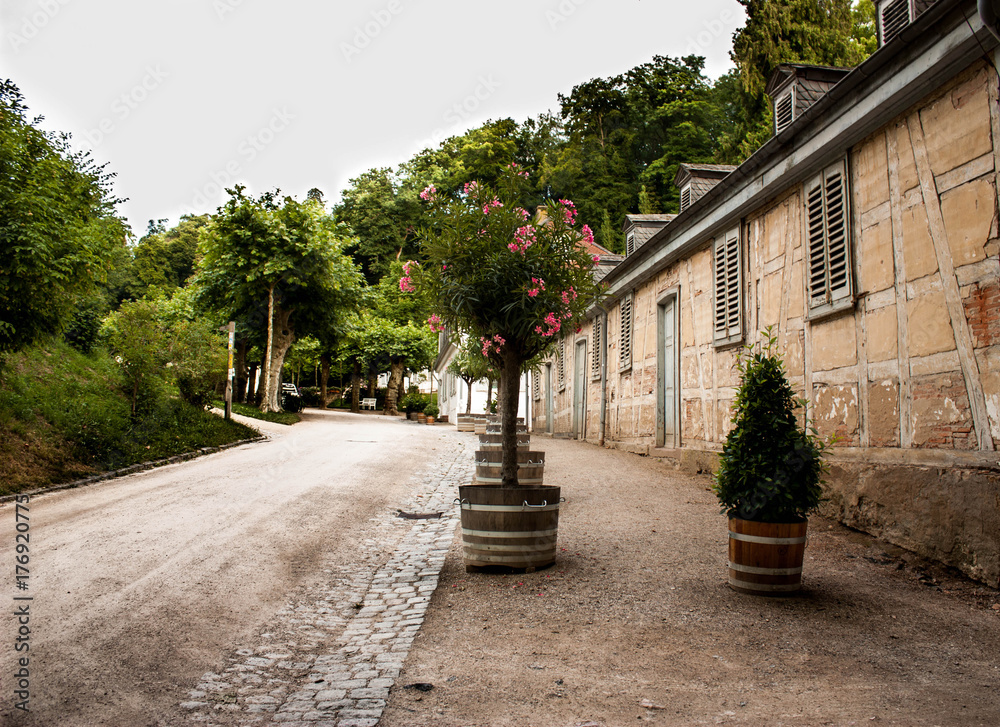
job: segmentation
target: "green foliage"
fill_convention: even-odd
[[[68,136],[44,132],[37,128],[41,120],[28,121],[22,95],[11,81],[0,81],[0,355],[18,350],[61,330],[73,311],[77,299],[92,290],[95,280],[101,279],[116,246],[121,246],[125,236],[125,226],[115,215],[116,200],[110,192],[111,175],[85,155],[70,151]]]
[[[101,346],[86,355],[60,341],[54,340],[35,345],[10,356],[8,374],[0,386],[0,495],[67,481],[98,471],[118,468],[255,436],[252,430],[167,397],[151,402],[146,410],[133,417],[120,368]]]
[[[169,358],[167,329],[159,319],[157,304],[151,301],[143,300],[126,303],[106,318],[101,328],[101,337],[120,366],[124,380],[124,392],[130,398],[131,411],[133,415],[150,410],[157,399],[161,397],[166,370],[165,366]]]
[[[141,298],[153,288],[168,294],[174,289],[183,286],[194,271],[200,230],[208,224],[210,218],[206,215],[196,216],[186,215],[181,217],[179,224],[168,231],[150,221],[150,232],[140,240],[134,249],[131,267],[131,279],[126,287],[127,294],[134,299]]]
[[[799,520],[817,507],[821,499],[821,477],[825,469],[822,458],[827,446],[812,427],[804,428],[796,421],[795,406],[805,407],[807,401],[796,398],[786,376],[782,360],[776,352],[776,339],[769,328],[764,334],[765,345],[746,346],[737,361],[741,380],[734,403],[734,427],[727,437],[713,486],[724,512],[731,517],[767,522],[791,522]]]
[[[436,418],[439,414],[439,409],[436,403],[428,402],[424,408],[423,413],[427,416]]]
[[[236,402],[232,402],[232,409],[233,413],[247,417],[284,425],[291,425],[301,421],[301,417],[297,413],[284,411],[276,412],[262,412],[259,408]],[[221,410],[224,406],[224,402],[216,401],[215,406]]]
[[[734,162],[745,159],[771,136],[772,126],[771,107],[763,89],[773,73],[781,63],[798,63],[850,68],[863,61],[874,49],[874,7],[866,0],[855,9],[853,0],[738,0],[746,8],[747,24],[734,34],[731,56],[737,68],[739,81],[737,125],[723,146],[719,158]]]

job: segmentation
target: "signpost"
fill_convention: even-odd
[[[221,327],[220,330],[228,330],[228,365],[225,396],[225,410],[224,417],[226,421],[231,420],[233,384],[235,372],[234,367],[235,321],[230,321],[227,326]]]

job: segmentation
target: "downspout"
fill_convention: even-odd
[[[599,344],[601,348],[601,384],[600,389],[601,393],[600,402],[599,431],[599,446],[604,447],[605,443],[607,402],[607,328],[608,316],[607,311],[602,305],[600,308],[602,317],[601,336],[601,340]]]

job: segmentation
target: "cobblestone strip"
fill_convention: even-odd
[[[260,635],[260,646],[238,650],[222,674],[206,673],[181,707],[189,713],[188,721],[210,725],[256,725],[267,723],[296,727],[375,727],[423,620],[460,517],[453,504],[459,485],[472,480],[474,445],[468,437],[455,433],[447,439],[454,445],[430,470],[414,476],[424,483],[400,509],[413,513],[444,512],[442,518],[411,520],[387,517],[378,522],[378,538],[367,541],[360,565],[353,573],[330,573],[333,582],[306,595],[277,614],[275,627]],[[392,550],[386,561],[386,545]]]

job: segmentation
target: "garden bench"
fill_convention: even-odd
[[[376,407],[376,398],[362,398],[360,405],[360,409],[369,409],[374,410]]]

